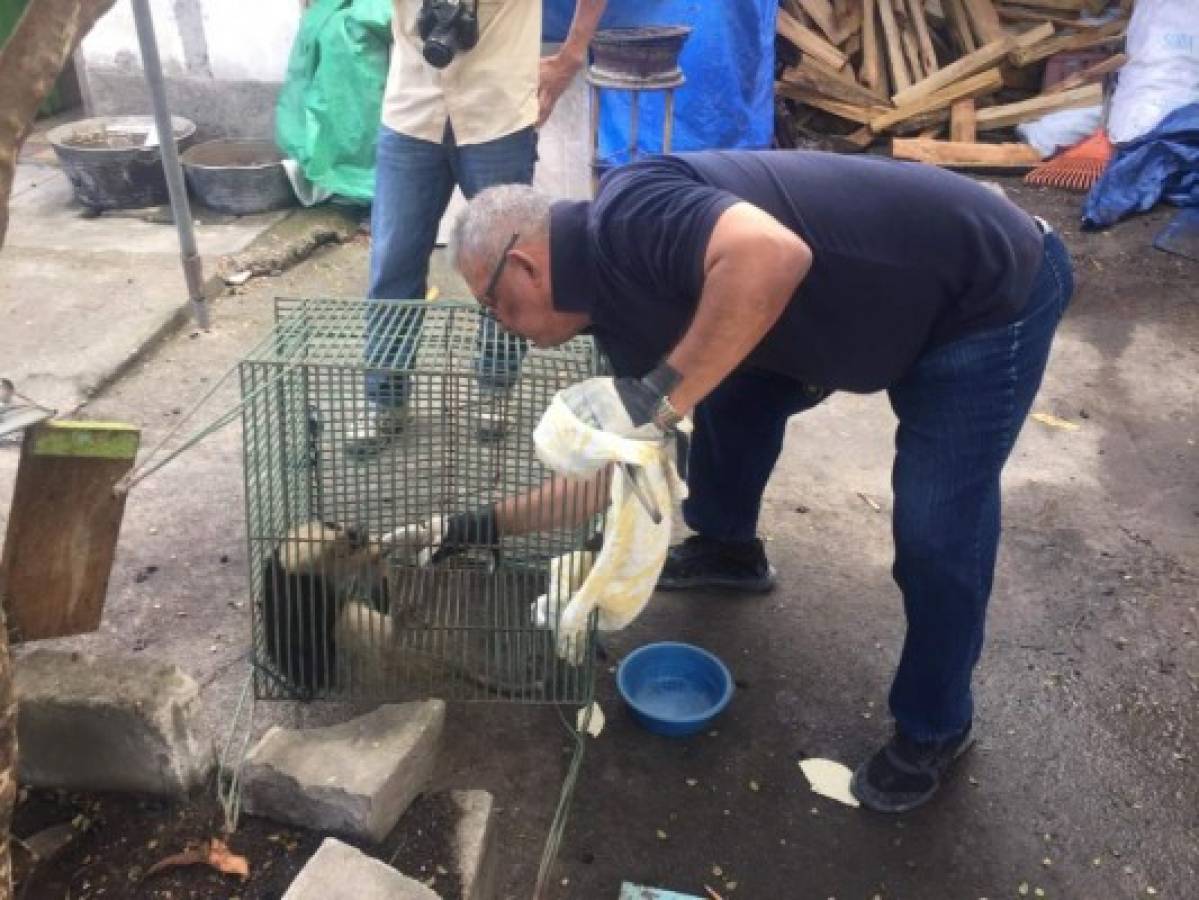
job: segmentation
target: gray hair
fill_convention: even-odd
[[[490,266],[496,265],[505,247],[514,234],[519,234],[522,241],[541,239],[548,235],[551,198],[535,188],[521,184],[508,184],[485,189],[475,196],[457,219],[451,232],[448,249],[451,265],[460,270],[463,259],[475,260]]]

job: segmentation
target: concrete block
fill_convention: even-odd
[[[194,725],[199,710],[198,687],[194,680],[174,665],[134,656],[93,656],[77,653],[37,650],[16,660],[14,680],[18,703],[19,780],[26,785],[83,790],[107,790],[181,797],[205,780],[213,761],[211,743],[201,740]]]
[[[454,848],[458,870],[462,879],[462,900],[491,900],[495,895],[496,873],[496,857],[494,833],[494,799],[486,790],[451,791],[450,797],[462,815],[456,829]]]
[[[435,763],[445,716],[445,703],[439,699],[412,703],[385,705],[368,714],[335,726],[295,730],[272,727],[250,753],[243,768],[244,808],[249,813],[315,830],[379,841],[386,836],[415,797],[424,790]]]
[[[359,851],[333,838],[327,838],[297,876],[283,896],[283,900],[440,900],[439,895],[428,887],[402,874],[390,866]]]

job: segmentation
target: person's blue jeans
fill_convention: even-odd
[[[893,476],[895,561],[893,575],[903,595],[908,628],[890,695],[890,709],[901,730],[914,741],[939,740],[960,734],[973,720],[971,677],[980,655],[1000,533],[1000,475],[1041,383],[1052,339],[1074,290],[1068,251],[1056,233],[1045,236],[1043,260],[1025,308],[1016,322],[951,342],[926,352],[888,393],[898,420]],[[704,401],[696,411],[685,521],[699,535],[739,541],[755,535],[762,494],[780,451],[787,417],[812,405],[812,398],[798,382],[738,372]]]
[[[368,296],[369,300],[422,299],[426,296],[429,259],[435,245],[438,227],[457,184],[468,199],[488,187],[509,183],[532,183],[536,158],[536,132],[531,127],[489,142],[458,147],[448,124],[443,142],[438,143],[412,138],[381,125],[377,144],[376,185],[371,214],[372,240]],[[393,369],[401,372],[410,369],[418,346],[423,318],[421,310],[410,310],[401,316],[386,304],[368,304],[366,338],[367,382],[368,399],[382,407],[402,406],[406,402],[409,378],[379,370]],[[515,383],[526,346],[524,342],[500,334],[493,319],[482,318],[478,335],[475,371],[482,385],[501,389]]]

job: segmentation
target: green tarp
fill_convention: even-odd
[[[309,180],[341,197],[369,203],[373,194],[376,138],[391,46],[391,0],[319,0],[304,14],[289,60],[287,73],[276,110],[276,141],[285,155],[296,160]]]

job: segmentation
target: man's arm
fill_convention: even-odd
[[[555,55],[541,59],[540,66],[538,94],[539,111],[537,124],[538,128],[547,121],[557,101],[586,61],[588,47],[607,4],[607,0],[577,0],[575,11],[567,38]]]
[[[609,499],[610,468],[606,468],[588,479],[571,479],[556,475],[530,492],[501,500],[495,505],[499,535],[516,535],[581,524],[604,509]]]
[[[694,319],[678,345],[667,357],[667,362],[682,378],[668,394],[673,407],[685,416],[746,358],[776,322],[811,267],[812,255],[808,245],[769,214],[744,201],[728,208],[718,219],[705,252],[703,289]]]

